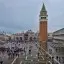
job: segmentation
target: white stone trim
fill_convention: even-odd
[[[48,17],[46,16],[38,16],[41,17]]]
[[[39,19],[39,21],[47,21],[47,19]]]

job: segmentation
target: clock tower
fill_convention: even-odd
[[[47,43],[46,45],[47,39],[47,20],[48,22],[47,17],[48,16],[47,13],[44,3],[43,4],[42,9],[41,9],[39,17],[39,22],[40,20],[39,25],[39,41],[42,43],[40,43],[44,50],[45,49],[46,51]]]

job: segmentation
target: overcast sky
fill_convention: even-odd
[[[16,32],[23,31],[31,29],[31,30],[38,31],[39,27],[39,15],[41,8],[43,4],[43,1],[45,5],[48,12],[48,32],[50,32],[54,31],[58,29],[60,29],[64,27],[64,0],[0,0],[0,31],[4,31],[3,30],[7,32]]]

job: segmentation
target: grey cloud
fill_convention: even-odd
[[[39,25],[37,21],[39,21],[39,18],[38,20],[40,10],[43,3],[43,1],[45,1],[44,2],[46,6],[46,8],[48,12],[48,24],[49,32],[51,28],[52,30],[56,29],[54,30],[64,27],[63,24],[64,26],[64,21],[63,23],[64,19],[64,6],[63,8],[64,4],[64,0],[58,0],[60,1],[56,0],[45,0],[41,1],[43,0],[0,0],[0,28],[4,30],[5,29],[7,29],[9,31],[15,31],[13,32],[21,30],[35,29],[38,30],[37,27],[39,27]]]

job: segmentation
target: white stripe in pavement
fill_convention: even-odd
[[[42,57],[43,59],[44,61],[44,57]]]
[[[14,63],[18,57],[18,55],[13,61],[11,64],[15,64]]]
[[[26,59],[27,61],[27,57],[26,55]]]
[[[52,62],[48,61],[50,64],[52,64]]]
[[[19,63],[22,64],[22,61]]]

